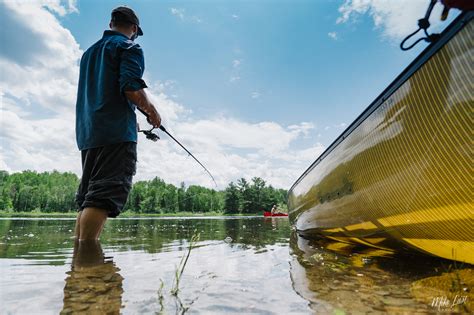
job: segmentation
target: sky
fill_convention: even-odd
[[[111,10],[118,5],[126,4],[137,12],[144,35],[136,40],[144,50],[146,67],[144,77],[149,87],[147,92],[163,118],[163,125],[195,155],[214,175],[219,189],[224,189],[230,181],[258,176],[275,187],[288,189],[304,171],[428,44],[422,43],[409,52],[402,52],[398,46],[402,39],[417,28],[417,20],[425,15],[428,0],[274,0],[219,1],[215,0],[173,1],[158,1],[26,0],[20,1],[0,0],[0,169],[15,172],[24,170],[47,171],[69,171],[81,175],[80,153],[75,142],[75,106],[80,57],[87,48],[101,38],[109,23]],[[215,189],[213,182],[194,160],[164,134],[156,144],[139,135],[137,173],[134,181],[151,179],[157,176],[172,184],[200,185]],[[439,3],[431,15],[432,30],[442,30],[459,13],[452,10],[448,22],[438,21],[442,7]],[[141,127],[148,125],[142,117],[138,117]]]

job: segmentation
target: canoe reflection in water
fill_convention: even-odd
[[[364,247],[323,239],[306,240],[294,231],[291,236],[290,243],[292,258],[290,262],[290,274],[294,291],[309,302],[310,308],[316,313],[335,313],[339,312],[360,313],[402,313],[406,314],[443,311],[452,312],[469,312],[473,311],[474,289],[474,270],[471,265],[458,266],[454,269],[448,265],[453,263],[447,260],[416,255],[402,258],[390,251]]]
[[[99,241],[75,241],[71,271],[67,272],[66,284],[64,290],[64,305],[61,314],[68,314],[80,312],[104,314],[118,314],[122,305],[123,283],[123,277],[118,273],[120,269],[116,267],[111,258],[105,258]]]

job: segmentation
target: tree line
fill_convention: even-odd
[[[189,212],[197,213],[216,212],[229,214],[248,213],[260,213],[265,210],[270,210],[274,203],[285,209],[287,191],[283,189],[276,189],[257,176],[248,181],[242,177],[235,184],[231,182],[224,191],[220,191],[196,185],[186,186],[183,182],[179,187],[166,183],[159,178],[134,183],[124,210],[133,213],[151,214]],[[39,173],[34,171],[25,171],[11,174],[0,169],[0,211],[7,212],[24,212],[57,213],[75,212],[77,208],[75,201],[75,194],[79,184],[79,178],[73,173],[56,171]]]

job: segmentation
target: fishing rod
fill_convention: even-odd
[[[165,133],[180,146],[199,164],[202,168],[206,171],[213,181],[217,188],[217,184],[213,176],[210,172],[194,155],[175,138],[169,133],[163,125],[160,125],[159,129],[163,131]],[[145,134],[146,138],[150,140],[155,142],[161,138],[156,134],[152,131],[156,128],[154,127],[150,128],[152,129],[146,130],[138,130],[138,132],[141,132]],[[148,118],[148,115],[139,109],[144,115]]]

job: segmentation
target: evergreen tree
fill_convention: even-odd
[[[245,178],[242,178],[237,181],[237,185],[241,198],[240,197],[240,202],[239,209],[240,207],[240,212],[245,213],[250,213],[251,210],[250,207],[252,200],[252,193],[249,184]]]
[[[240,200],[240,194],[239,190],[236,185],[232,182],[231,182],[225,191],[225,200],[224,213],[238,213],[240,209],[239,210]]]

